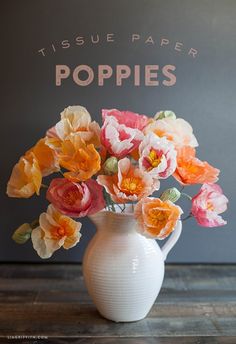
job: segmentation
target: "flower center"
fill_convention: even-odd
[[[57,231],[58,235],[60,236],[64,236],[65,234],[65,228],[61,227],[59,227]]]
[[[55,226],[51,228],[51,234],[54,239],[58,239],[66,235],[66,231],[64,227],[59,225],[57,226]]]
[[[59,239],[65,236],[69,237],[70,236],[73,234],[74,230],[75,229],[71,226],[71,222],[70,218],[69,220],[65,218],[61,218],[57,226],[51,227],[51,234],[54,239]]]
[[[206,209],[210,211],[214,211],[214,207],[212,203],[209,201],[208,201],[206,205]]]
[[[127,194],[131,194],[131,195],[135,194],[139,194],[142,189],[142,184],[140,178],[132,177],[127,177],[123,178],[120,189]]]
[[[168,220],[168,215],[169,217],[168,211],[163,211],[159,209],[154,209],[156,208],[149,210],[149,214],[151,221],[155,226],[159,225],[163,223],[165,224]]]
[[[76,188],[77,189],[70,190],[66,193],[65,194],[63,197],[63,198],[65,202],[65,204],[72,206],[77,200],[81,200],[82,199],[82,195],[78,189]]]
[[[151,149],[149,153],[149,155],[144,158],[144,166],[148,171],[152,170],[152,169],[157,167],[161,162],[162,157],[156,150],[152,149]]]

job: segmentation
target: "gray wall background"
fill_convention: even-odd
[[[60,112],[68,105],[81,104],[89,110],[93,117],[100,122],[100,109],[111,108],[127,109],[151,115],[161,109],[172,109],[191,123],[200,144],[197,155],[222,170],[219,182],[230,200],[230,208],[224,216],[228,221],[228,226],[215,229],[199,228],[192,219],[184,224],[183,235],[167,260],[173,262],[236,262],[235,197],[235,173],[236,161],[235,157],[236,101],[235,93],[236,55],[236,1],[224,0],[167,0],[163,1],[153,0],[85,1],[79,0],[23,1],[9,0],[1,4],[1,133],[1,206],[0,261],[41,261],[33,250],[30,243],[23,246],[16,245],[10,238],[15,227],[24,222],[32,220],[47,207],[43,192],[40,198],[34,197],[26,200],[8,199],[5,194],[6,184],[13,166],[21,155],[39,139],[44,135],[46,129],[58,121]],[[55,64],[66,64],[72,67],[81,64],[87,64],[95,68],[100,64],[108,64],[112,66],[118,64],[139,65],[152,64],[176,64],[177,84],[172,87],[134,87],[131,81],[127,80],[122,87],[115,86],[113,80],[106,82],[104,87],[98,87],[96,83],[86,87],[79,87],[68,79],[61,88],[55,86]],[[93,45],[89,43],[82,47],[74,45],[69,49],[60,50],[45,57],[37,53],[38,49],[49,46],[53,42],[59,42],[65,39],[73,40],[78,35],[102,34],[114,32],[118,41],[110,45],[106,44]],[[91,223],[86,218],[83,222],[83,236],[81,242],[77,247],[67,251],[61,250],[55,253],[51,261],[81,261],[85,247],[95,231]],[[143,36],[166,37],[172,41],[168,48],[161,48],[157,45],[147,47],[142,43],[132,46],[126,38],[132,33],[139,33]],[[183,42],[186,48],[192,47],[199,50],[199,56],[194,60],[185,53],[179,53],[173,50],[176,41]],[[197,188],[189,188],[193,195]]]

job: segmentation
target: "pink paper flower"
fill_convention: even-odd
[[[127,111],[121,112],[115,109],[112,110],[102,110],[103,124],[101,131],[101,141],[110,154],[118,158],[122,158],[129,154],[137,148],[144,137],[142,132],[143,128],[147,125],[148,119],[145,115],[140,115]]]
[[[191,212],[200,226],[207,227],[214,227],[221,226],[227,224],[227,223],[222,217],[218,215],[224,212],[227,208],[227,204],[228,200],[224,194],[223,194],[222,190],[219,185],[215,184],[204,184],[200,189],[199,193],[193,197],[192,201],[192,205]]]
[[[124,124],[126,127],[139,129],[141,131],[145,128],[149,121],[148,117],[144,115],[142,115],[128,111],[120,111],[116,109],[103,109],[102,112],[102,117],[104,122],[108,116],[111,116],[116,118],[119,124]]]
[[[164,137],[160,138],[151,131],[143,140],[139,147],[139,152],[140,156],[139,163],[140,170],[148,173],[154,178],[160,179],[164,179],[172,175],[176,168],[176,157],[177,153],[175,149],[173,144]]]
[[[47,199],[53,204],[55,208],[63,214],[69,216],[76,218],[78,217],[82,217],[93,214],[101,210],[105,207],[105,202],[103,197],[102,188],[95,180],[91,179],[85,182],[80,183],[80,184],[72,182],[65,178],[57,178],[52,180],[52,181],[47,192]]]

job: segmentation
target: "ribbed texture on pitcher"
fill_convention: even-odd
[[[89,293],[93,300],[99,312],[105,317],[114,321],[134,321],[139,320],[145,317],[151,308],[158,294],[162,284],[164,273],[164,267],[163,256],[161,251],[155,240],[147,239],[135,231],[135,222],[132,215],[118,214],[104,211],[90,217],[97,226],[97,232],[87,248],[84,258],[83,265],[83,271],[85,280]]]

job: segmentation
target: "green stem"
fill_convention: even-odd
[[[36,219],[30,223],[30,227],[33,229],[37,227],[39,224],[39,219]]]
[[[107,208],[108,208],[108,211],[112,211],[115,212],[114,202],[112,201],[110,196],[104,189],[104,196]]]
[[[107,194],[108,193],[104,193],[105,196],[106,206],[108,209],[109,212],[110,210],[110,205],[109,198]]]
[[[123,210],[121,206],[117,203],[117,205],[121,211],[122,213],[123,211]]]
[[[114,204],[111,199],[111,207],[113,212],[116,212]]]
[[[182,219],[181,220],[182,222],[187,220],[192,217],[194,216],[190,213],[189,215]]]
[[[191,201],[192,199],[192,197],[185,193],[181,192],[181,195],[187,198]]]

